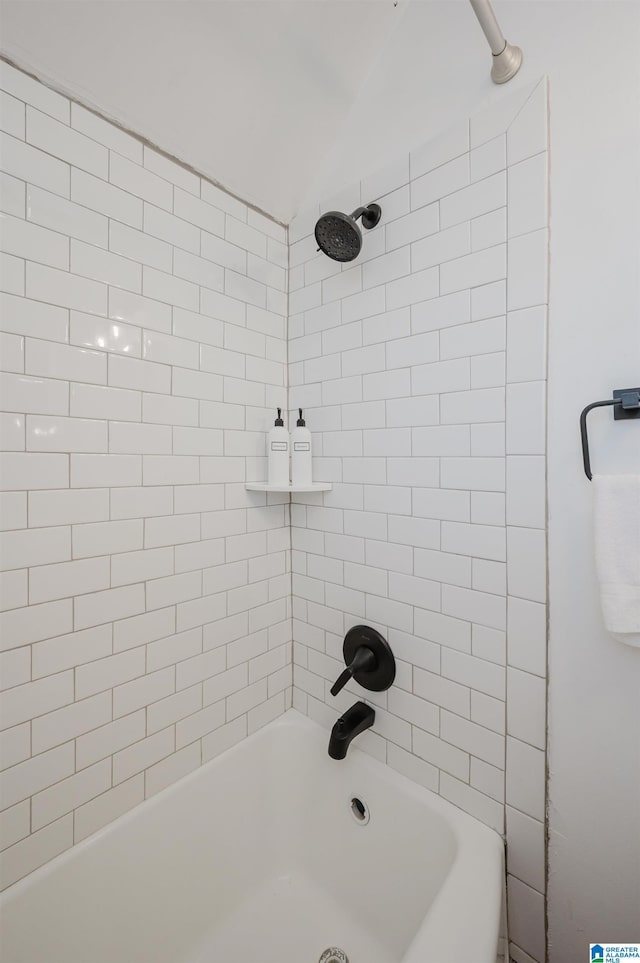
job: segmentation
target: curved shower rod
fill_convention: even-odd
[[[508,43],[501,31],[489,0],[469,0],[491,49],[493,57],[493,63],[491,71],[491,77],[495,84],[503,84],[512,79],[519,70],[522,63],[522,52],[520,48]]]

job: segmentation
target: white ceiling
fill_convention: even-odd
[[[404,3],[397,7],[390,0],[108,0],[6,0],[0,4],[2,53],[67,93],[145,137],[285,223],[293,217],[310,184],[316,180],[375,61],[404,12]]]

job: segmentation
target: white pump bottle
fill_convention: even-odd
[[[291,434],[291,451],[292,485],[304,485],[312,483],[312,457],[311,434],[302,415],[302,409],[299,408],[299,417]]]
[[[268,436],[268,485],[287,487],[289,483],[289,432],[285,429],[280,408],[278,408],[276,421]]]

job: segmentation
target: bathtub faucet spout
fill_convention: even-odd
[[[373,709],[362,701],[358,701],[352,706],[337,720],[332,729],[329,743],[328,752],[331,758],[341,760],[345,758],[350,744],[354,737],[374,725],[375,713]]]

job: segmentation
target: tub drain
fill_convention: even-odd
[[[318,963],[349,963],[347,955],[342,949],[335,947],[329,947],[320,956]]]

